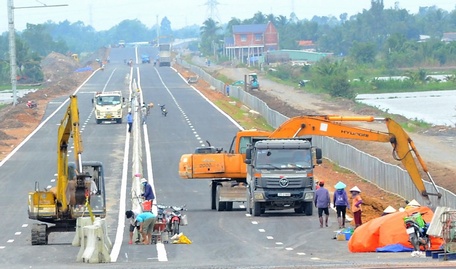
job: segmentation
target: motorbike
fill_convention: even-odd
[[[431,248],[431,242],[427,232],[428,226],[430,225],[426,223],[422,217],[421,213],[416,212],[404,217],[404,221],[407,234],[409,235],[409,240],[413,247],[415,251],[420,251],[423,247],[423,250],[427,250]]]
[[[179,234],[179,230],[180,226],[185,224],[183,220],[186,218],[184,214],[183,216],[181,212],[186,210],[186,206],[185,205],[180,207],[176,206],[170,206],[164,209],[163,214],[164,212],[164,217],[166,220],[167,231],[172,235]]]
[[[31,101],[27,101],[27,102],[26,104],[28,108],[37,108],[37,103],[33,100]]]
[[[301,87],[305,87],[306,83],[306,81],[305,80],[301,80],[298,82],[298,86]]]
[[[161,110],[162,115],[166,117],[168,112],[167,111],[167,110],[164,104],[163,105],[159,105]]]

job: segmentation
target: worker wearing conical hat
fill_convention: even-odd
[[[416,208],[422,206],[414,199],[410,201],[405,208],[405,210],[413,208]]]
[[[363,201],[360,195],[361,191],[357,186],[355,186],[349,190],[352,196],[352,204],[351,208],[354,216],[355,225],[355,229],[360,226],[362,225],[362,217],[361,219],[362,212],[362,208],[361,206]]]
[[[336,209],[337,218],[338,220],[339,228],[345,228],[346,210],[351,208],[350,207],[349,200],[347,194],[345,190],[346,186],[343,182],[339,181],[334,187],[336,190],[333,195],[333,202]]]
[[[397,210],[393,207],[389,205],[387,208],[386,207],[382,214],[382,216],[397,212]]]

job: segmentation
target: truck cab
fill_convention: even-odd
[[[315,184],[313,176],[313,169],[314,167],[312,154],[313,150],[310,139],[269,139],[259,141],[249,147],[246,153],[247,175],[247,200],[246,207],[248,212],[254,216],[258,216],[268,210],[274,210],[293,209],[297,213],[303,213],[307,215],[313,215],[313,204],[315,189]],[[321,163],[321,149],[316,149],[316,155],[317,163]]]
[[[99,124],[105,121],[114,121],[119,124],[122,123],[123,113],[123,103],[124,99],[122,95],[121,91],[114,91],[110,92],[96,92],[92,101],[95,111],[95,115],[96,123]]]

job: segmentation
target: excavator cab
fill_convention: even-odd
[[[249,74],[245,76],[245,84],[248,88],[250,90],[259,89],[260,87],[258,80],[258,76],[257,73],[249,73]]]

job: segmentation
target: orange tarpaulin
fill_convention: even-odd
[[[424,206],[415,208],[409,209],[403,212],[398,212],[379,217],[368,222],[362,225],[355,230],[348,243],[348,247],[351,252],[375,252],[377,248],[395,244],[400,244],[408,248],[413,248],[409,241],[408,233],[407,235],[403,218],[415,212],[420,212],[426,223],[430,223],[434,214],[431,209]],[[440,238],[431,237],[431,250],[438,250],[444,241]]]

